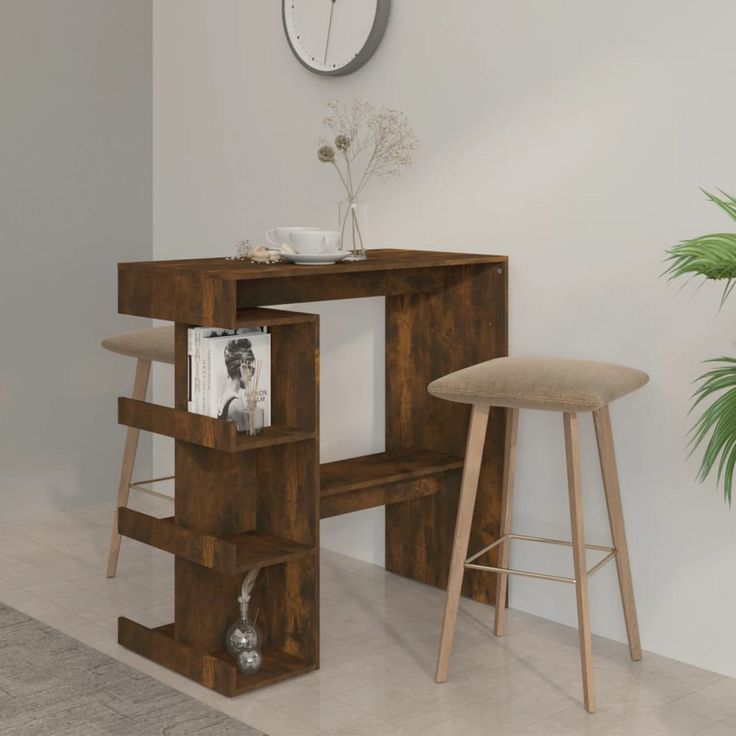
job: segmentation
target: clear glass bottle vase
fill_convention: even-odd
[[[339,203],[339,220],[338,224],[341,235],[341,250],[351,252],[344,260],[351,261],[361,261],[367,258],[366,248],[367,242],[367,203],[358,199],[349,197]]]
[[[260,433],[264,427],[265,419],[265,413],[263,407],[259,407],[256,401],[252,399],[246,398],[244,402],[245,406],[245,412],[236,418],[236,424],[238,432],[246,432],[250,435],[256,435]]]
[[[261,668],[262,662],[262,638],[259,628],[249,619],[248,602],[240,596],[240,618],[228,628],[225,639],[225,646],[228,653],[235,659],[238,669],[245,674],[257,672]]]

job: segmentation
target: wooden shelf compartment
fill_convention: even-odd
[[[206,447],[232,453],[314,439],[315,432],[290,426],[276,425],[264,428],[258,435],[252,436],[244,432],[237,431],[236,425],[232,422],[171,408],[145,401],[140,401],[124,397],[118,397],[118,422],[123,425],[137,428]]]
[[[171,553],[207,568],[218,570],[226,575],[241,574],[250,569],[267,567],[316,553],[314,548],[304,544],[300,544],[266,532],[254,530],[222,538],[202,533],[176,525],[174,517],[158,518],[121,506],[118,510],[118,530],[120,534]]]
[[[314,670],[316,666],[271,646],[264,646],[262,670],[251,675],[240,673],[232,658],[223,650],[210,653],[203,653],[188,645],[176,640],[174,623],[152,629],[122,616],[118,620],[118,640],[121,645],[153,661],[224,695],[233,697]]]
[[[404,449],[358,457],[320,465],[320,514],[323,518],[435,494],[447,487],[447,473],[455,474],[459,483],[464,458],[424,449]]]
[[[268,326],[271,334],[271,425],[254,436],[238,431],[235,423],[187,411],[184,398],[177,402],[177,408],[168,407],[145,401],[139,401],[124,397],[118,398],[118,423],[133,427],[211,449],[234,453],[312,440],[316,438],[318,397],[315,387],[318,380],[317,369],[318,315],[280,310],[252,308],[238,310],[235,327]],[[184,351],[186,344],[186,324],[177,327],[177,350]],[[186,359],[177,362],[177,386],[182,381],[186,384]]]

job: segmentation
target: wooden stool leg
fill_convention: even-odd
[[[449,662],[458,610],[473,514],[482,460],[489,413],[489,406],[473,405],[467,440],[465,459],[460,492],[444,614],[436,671],[436,682],[446,682],[448,673]]]
[[[635,660],[641,660],[641,648],[637,616],[626,536],[611,424],[609,408],[606,406],[593,412],[601,468],[613,545],[616,551],[616,562],[621,596],[631,658]]]
[[[595,698],[593,682],[592,653],[587,571],[580,471],[579,436],[577,413],[564,413],[564,422],[567,470],[572,536],[572,546],[574,565],[581,661],[585,709],[590,713],[595,712]]]
[[[130,492],[129,484],[131,483],[135,461],[140,430],[129,426],[127,431],[113,523],[107,566],[107,577],[114,577],[116,574],[121,541],[117,526],[118,520],[118,508],[127,506]],[[137,363],[132,398],[136,400],[145,400],[150,375],[151,361],[139,359]]]
[[[502,501],[499,531],[499,537],[511,534],[514,479],[515,473],[519,409],[507,409],[506,424],[505,453],[502,492]],[[508,580],[508,574],[499,573],[496,592],[494,632],[496,636],[503,636]],[[509,549],[509,539],[499,544],[498,567],[503,568],[508,567]]]

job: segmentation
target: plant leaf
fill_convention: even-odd
[[[698,448],[705,445],[698,475],[699,482],[704,482],[717,464],[717,484],[723,486],[724,498],[731,506],[734,471],[736,467],[736,359],[725,357],[708,361],[722,364],[705,373],[695,381],[699,384],[693,395],[694,402],[691,411],[707,399],[719,394],[705,410],[690,431],[690,440],[691,454]]]
[[[701,188],[703,192],[710,201],[714,203],[722,209],[736,222],[736,199],[732,196],[720,190],[719,191],[726,199],[722,199],[711,193]]]

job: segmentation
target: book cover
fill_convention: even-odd
[[[236,330],[212,327],[196,327],[188,330],[189,399],[188,404],[188,410],[193,412],[212,416],[209,404],[211,383],[209,372],[209,366],[206,361],[206,340],[216,337],[220,337],[237,334],[263,333],[261,328],[240,328]]]
[[[193,409],[193,366],[194,350],[193,346],[194,342],[194,338],[192,330],[188,328],[187,335],[187,410],[192,413]]]
[[[234,421],[241,420],[245,400],[244,391],[246,383],[252,388],[255,381],[255,367],[260,366],[257,390],[257,404],[263,411],[263,426],[271,425],[271,336],[264,328],[248,327],[232,330],[214,327],[194,327],[189,330],[187,343],[189,355],[191,400],[189,406],[190,411],[212,417],[218,417]],[[245,339],[248,344],[238,342]]]
[[[263,426],[271,426],[271,334],[258,330],[252,332],[212,337],[205,339],[205,358],[207,377],[206,394],[207,415],[237,422],[239,431],[245,429],[246,401],[245,388],[255,389],[256,407],[263,411]]]

